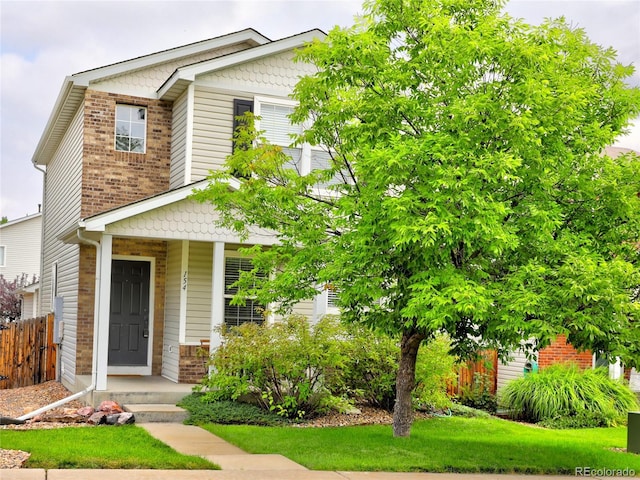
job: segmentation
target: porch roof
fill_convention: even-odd
[[[272,245],[278,240],[275,232],[257,228],[251,229],[249,237],[242,242],[237,233],[216,224],[220,217],[210,204],[203,204],[189,198],[193,191],[207,186],[207,179],[148,197],[132,203],[103,212],[80,220],[76,226],[60,238],[67,243],[76,243],[80,242],[79,231],[82,236],[97,239],[102,233],[125,237],[152,238],[170,240],[219,241],[227,243],[246,243]],[[232,178],[229,182],[229,188],[239,188],[239,182]]]

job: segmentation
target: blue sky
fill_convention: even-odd
[[[0,46],[1,50],[0,105],[0,215],[13,219],[37,212],[42,196],[42,174],[31,165],[31,159],[64,79],[67,75],[166,49],[214,37],[250,27],[273,40],[314,28],[329,30],[333,25],[348,26],[361,8],[361,1],[341,0],[287,0],[183,1],[143,0],[109,1],[0,0]],[[506,7],[509,12],[532,23],[538,23],[544,18],[564,15],[574,25],[585,29],[593,41],[618,50],[620,61],[640,66],[640,0],[511,0]],[[630,137],[619,140],[619,145],[640,150],[640,121]],[[640,86],[640,72],[636,72],[632,83]]]

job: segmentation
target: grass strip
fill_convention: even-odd
[[[134,425],[117,427],[103,427],[69,428],[23,430],[0,430],[0,448],[25,451],[32,454],[24,468],[65,469],[197,469],[210,470],[218,467],[199,457],[184,455],[179,453],[150,435],[143,429]]]
[[[419,472],[466,472],[552,474],[574,475],[577,468],[620,470],[628,469],[640,474],[640,456],[615,450],[626,447],[626,428],[603,428],[572,430],[550,430],[499,419],[465,418],[452,417],[415,421],[410,438],[393,438],[391,426],[365,426],[330,428],[269,427],[207,424],[203,427],[250,453],[279,453],[311,469],[320,470]]]

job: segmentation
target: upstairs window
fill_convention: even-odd
[[[304,125],[290,123],[289,115],[293,112],[296,103],[292,101],[262,97],[255,97],[255,114],[261,118],[256,126],[257,130],[264,131],[264,136],[271,144],[281,146],[286,154],[291,157],[290,167],[295,169],[301,175],[307,175],[313,170],[323,170],[329,168],[331,160],[329,153],[320,147],[304,144],[296,148],[289,148],[292,141],[292,136],[303,132]]]
[[[2,267],[6,266],[6,246],[2,245],[0,245],[0,267]]]
[[[226,326],[232,327],[241,325],[248,322],[262,324],[264,320],[264,316],[265,308],[255,300],[250,298],[246,300],[244,305],[231,305],[231,301],[237,292],[237,287],[231,287],[239,278],[242,271],[250,271],[254,268],[251,259],[243,257],[226,257],[225,264],[224,321]]]
[[[147,109],[143,107],[126,105],[116,105],[116,112],[115,150],[119,151],[139,153],[145,153],[146,145],[146,125]]]

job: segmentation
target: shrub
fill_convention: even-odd
[[[492,414],[497,412],[497,400],[496,395],[491,392],[491,384],[492,378],[490,374],[476,372],[471,385],[462,387],[457,400],[463,405],[476,409],[482,410]]]
[[[602,368],[581,371],[577,366],[564,364],[552,366],[507,384],[501,392],[501,404],[510,411],[510,415],[515,418],[558,428],[602,427],[625,423],[628,410],[638,409],[638,402],[634,393],[624,383],[608,378],[607,370]]]
[[[391,411],[395,403],[396,379],[400,352],[398,341],[386,334],[374,332],[360,325],[348,325],[342,344],[346,360],[341,371],[332,379],[328,387],[335,395],[351,398],[360,403],[364,403]],[[456,358],[449,354],[450,343],[445,336],[439,336],[420,348],[416,364],[416,387],[413,393],[414,403],[419,409],[436,410],[447,408],[451,403],[447,393],[447,383],[456,377]]]
[[[340,330],[338,322],[328,317],[311,326],[304,316],[290,316],[277,323],[259,325],[250,323],[231,329],[222,329],[223,343],[211,357],[212,373],[202,381],[207,390],[205,397],[207,401],[230,400],[254,401],[265,409],[287,418],[299,418],[312,416],[325,406],[338,403],[326,398],[332,396],[323,384],[324,373],[341,368],[344,360],[338,338]]]
[[[190,413],[185,423],[198,425],[207,423],[230,424],[243,424],[267,426],[275,426],[289,423],[287,420],[273,413],[265,411],[258,406],[245,403],[229,401],[207,401],[205,395],[198,393],[194,393],[180,400],[178,406],[184,408]]]
[[[338,317],[326,316],[315,325],[311,325],[305,317],[291,316],[274,324],[245,324],[239,327],[222,331],[223,343],[211,356],[212,373],[203,380],[201,389],[206,391],[204,398],[208,403],[225,400],[252,402],[282,417],[291,418],[309,417],[331,410],[344,411],[351,406],[350,401],[368,404],[392,410],[395,398],[395,384],[399,355],[398,342],[393,338],[358,325],[342,325]],[[455,377],[455,358],[448,354],[450,343],[443,337],[439,337],[421,348],[416,369],[417,386],[413,395],[417,405],[431,409],[442,409],[450,405],[446,390],[448,380]]]
[[[327,387],[335,396],[349,398],[359,403],[363,403],[389,410],[393,408],[395,397],[395,383],[399,358],[399,349],[397,341],[390,336],[372,331],[364,326],[352,324],[344,327],[341,346],[344,357],[344,362],[339,371],[334,371],[332,375],[327,377]]]
[[[420,348],[416,364],[416,387],[413,394],[415,403],[418,407],[433,410],[441,410],[451,406],[451,400],[447,394],[447,384],[456,380],[458,359],[450,354],[451,344],[448,338],[443,335],[439,335]]]

